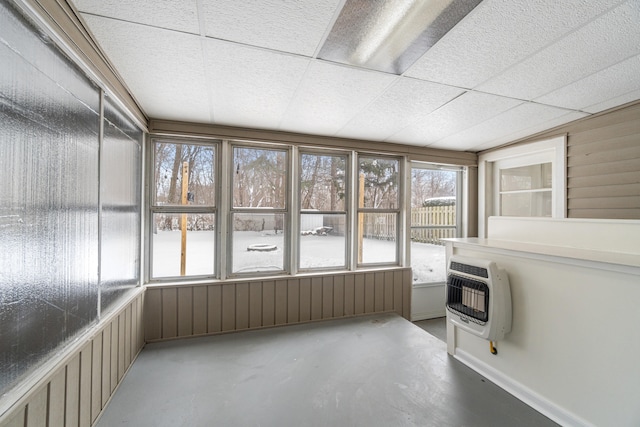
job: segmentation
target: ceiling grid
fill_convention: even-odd
[[[415,23],[387,22],[381,17],[370,18],[365,34],[353,34],[355,42],[336,38],[337,27],[348,10],[364,10],[369,2],[362,0],[301,0],[294,2],[267,0],[240,2],[233,0],[70,0],[146,114],[155,119],[281,131],[474,152],[503,144],[640,99],[640,2],[615,0],[483,0],[435,0],[438,12],[449,13],[461,8],[468,14],[443,35],[437,31],[447,19],[429,15],[422,2],[408,8],[406,0],[388,0],[380,14],[432,23],[439,28],[419,30]],[[412,39],[430,39],[433,45],[405,70],[384,66],[384,59],[400,65],[402,51]],[[343,59],[322,58],[330,40],[352,46]],[[359,58],[377,58],[372,62],[358,63]],[[397,2],[400,12],[393,12]]]

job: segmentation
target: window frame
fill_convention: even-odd
[[[550,187],[535,188],[523,190],[504,190],[501,185],[502,181],[502,171],[523,167],[532,166],[537,166],[551,163],[553,170],[553,162],[546,153],[540,153],[530,156],[521,156],[513,158],[498,160],[494,162],[493,183],[493,187],[495,190],[493,200],[493,212],[498,216],[506,216],[503,212],[503,205],[502,201],[504,195],[519,194],[550,193],[553,202],[553,175],[552,178],[552,183]]]
[[[227,147],[225,162],[227,166],[227,188],[231,189],[225,199],[226,207],[224,214],[226,218],[226,227],[225,246],[226,250],[224,278],[262,277],[287,275],[292,274],[291,256],[292,252],[291,223],[292,186],[293,150],[293,146],[286,144],[266,143],[238,140],[230,140],[225,142]],[[284,180],[286,187],[284,195],[284,208],[260,207],[235,207],[233,202],[234,190],[234,148],[249,148],[257,150],[265,150],[285,152],[286,156],[285,162],[286,168]],[[233,223],[234,215],[239,213],[258,214],[283,214],[284,221],[283,228],[283,239],[285,247],[283,251],[283,269],[276,271],[252,271],[244,273],[233,271],[233,247],[234,241],[233,236],[234,230]]]
[[[153,285],[161,285],[165,283],[201,283],[269,277],[291,277],[300,274],[311,274],[329,272],[351,272],[381,268],[405,267],[409,265],[408,210],[405,205],[409,187],[407,173],[410,169],[408,156],[400,154],[299,144],[282,141],[267,141],[247,139],[156,134],[150,133],[145,139],[145,191],[144,282]],[[300,181],[301,156],[306,154],[345,157],[345,198],[344,211],[321,211],[320,213],[345,215],[345,265],[314,268],[300,268],[300,241],[301,214]],[[153,215],[159,213],[184,213],[203,213],[215,215],[214,254],[213,274],[153,277]],[[215,146],[215,205],[157,205],[155,198],[155,147],[157,143]],[[260,207],[256,208],[233,207],[233,192],[235,168],[234,148],[245,148],[280,151],[286,154],[284,181],[287,185],[283,208]],[[233,271],[233,220],[236,213],[262,214],[282,213],[284,221],[282,270]],[[397,204],[393,209],[379,208],[357,208],[359,162],[361,158],[394,160],[397,166]],[[395,253],[393,261],[358,263],[358,238],[356,231],[359,213],[378,213],[393,213],[396,222],[394,239]]]
[[[465,167],[415,161],[411,161],[409,165],[410,170],[408,174],[409,188],[407,199],[408,212],[407,214],[409,218],[408,223],[409,236],[407,244],[408,248],[408,264],[412,266],[411,242],[411,231],[414,229],[432,229],[451,228],[455,229],[454,237],[458,238],[463,236],[463,220],[465,208],[464,201],[464,193]],[[412,169],[417,169],[454,172],[456,173],[455,183],[456,187],[455,192],[456,213],[455,226],[440,227],[436,226],[419,226],[413,227],[411,219],[411,204],[413,181]],[[426,287],[445,283],[446,277],[444,281],[428,282],[413,282],[412,287]]]
[[[220,277],[220,264],[218,255],[220,251],[219,240],[221,219],[220,215],[221,183],[220,179],[221,173],[220,169],[222,152],[221,147],[223,142],[219,139],[196,139],[176,137],[169,137],[154,135],[149,135],[149,171],[147,175],[148,180],[147,203],[149,207],[148,211],[147,226],[148,239],[145,246],[148,248],[146,257],[147,265],[145,277],[147,283],[171,282],[187,280],[194,280],[215,279]],[[213,274],[175,276],[153,276],[153,239],[154,215],[159,213],[181,215],[179,214],[214,214],[214,225],[215,229],[213,245],[214,249]],[[213,205],[160,205],[156,204],[155,181],[156,143],[162,143],[192,145],[198,145],[212,147],[214,151],[214,159],[213,163],[214,171],[213,175],[215,192]]]
[[[352,251],[352,269],[363,269],[390,266],[401,266],[404,262],[402,255],[406,232],[401,233],[401,229],[406,230],[405,223],[405,208],[406,192],[405,167],[406,159],[401,156],[388,155],[379,153],[363,152],[355,152],[353,157],[352,186],[354,195],[352,200],[353,212],[353,230],[351,238],[353,240]],[[392,209],[390,208],[368,208],[359,206],[360,192],[359,176],[360,170],[360,159],[367,158],[391,160],[396,160],[398,165],[397,178],[397,207]],[[364,245],[360,245],[358,233],[360,222],[360,215],[369,213],[394,213],[396,218],[395,231],[395,261],[391,262],[387,262],[365,263],[360,261],[360,250],[364,251]]]
[[[500,188],[496,184],[496,178],[500,169],[544,163],[552,163],[552,218],[566,218],[566,210],[567,177],[566,168],[566,143],[567,135],[563,134],[552,138],[520,145],[511,146],[480,154],[478,165],[479,174],[478,221],[478,237],[486,237],[489,216],[499,216],[500,212],[497,208],[499,201],[499,194]]]
[[[304,273],[313,272],[340,271],[350,270],[352,255],[350,250],[351,220],[351,198],[352,194],[351,165],[351,160],[353,156],[353,152],[349,151],[327,150],[303,147],[298,150],[297,157],[297,169],[296,173],[298,186],[296,189],[296,214],[297,220],[294,232],[295,236],[295,261],[296,271]],[[313,213],[330,215],[345,214],[345,234],[344,251],[345,256],[343,265],[321,268],[305,268],[301,267],[300,260],[301,253],[300,248],[301,227],[303,214],[301,192],[299,185],[302,181],[302,155],[311,155],[335,157],[345,157],[345,174],[344,178],[345,186],[344,211],[318,211]]]

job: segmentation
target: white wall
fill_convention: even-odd
[[[449,253],[494,260],[508,272],[512,295],[513,317],[512,332],[499,342],[497,355],[490,354],[488,342],[455,328],[449,323],[449,352],[534,407],[564,425],[640,426],[640,308],[640,245],[636,245],[637,253],[625,255],[632,265],[621,265],[597,261],[598,251],[571,248],[570,239],[565,239],[569,247],[548,246],[548,251],[538,243],[514,246],[513,241],[521,237],[512,233],[512,241],[470,239],[450,244]],[[600,222],[588,225],[585,221],[582,226],[592,230],[592,236],[599,236],[607,224]],[[629,221],[628,239],[635,239],[640,229],[640,221]],[[514,229],[528,230],[532,223],[525,221]],[[517,226],[518,219],[511,219],[507,227]],[[585,253],[592,259],[586,261],[579,256]],[[556,230],[548,236],[556,237],[560,231]],[[602,256],[609,261],[611,252]],[[537,238],[545,233],[532,233]],[[620,248],[626,244],[621,237]],[[534,226],[545,228],[540,222]],[[548,255],[559,252],[562,256]],[[585,238],[583,232],[577,240]],[[568,224],[569,230],[575,223]]]
[[[446,299],[445,296],[445,283],[423,284],[413,285],[412,289],[411,308],[411,320],[414,321],[444,317],[446,313],[445,308]]]

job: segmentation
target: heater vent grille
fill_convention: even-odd
[[[452,261],[450,264],[450,269],[461,272],[467,274],[479,277],[488,278],[488,272],[486,268],[475,266],[457,262]]]
[[[456,313],[462,318],[480,325],[485,325],[488,319],[489,309],[489,287],[483,282],[451,274],[447,280],[447,307]]]
[[[510,286],[506,271],[498,267],[494,261],[456,255],[452,255],[449,262],[446,291],[446,307],[448,321],[461,330],[491,341],[498,341],[503,339],[505,335],[511,331],[512,315]]]

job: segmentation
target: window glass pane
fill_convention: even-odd
[[[140,268],[140,214],[141,194],[140,183],[142,175],[141,166],[141,149],[142,133],[107,97],[104,110],[105,121],[100,173],[101,177],[101,272],[100,276],[101,310],[105,311],[123,295],[139,284]]]
[[[282,150],[261,149],[245,147],[235,147],[233,157],[233,206],[239,208],[253,207],[285,209],[287,190],[286,186],[287,152]]]
[[[500,170],[501,184],[501,190],[504,191],[531,190],[536,189],[551,188],[552,184],[552,163],[538,164]]]
[[[184,204],[214,206],[215,202],[215,147],[210,145],[202,145],[162,142],[156,142],[154,148],[155,205],[180,205]],[[187,193],[183,198],[182,189],[183,176],[187,181]]]
[[[98,217],[99,91],[55,46],[42,32],[36,29],[11,6],[11,2],[0,2],[0,129],[0,397],[65,343],[69,343],[85,328],[97,320],[99,287],[98,282]]]
[[[236,273],[259,272],[275,272],[284,270],[284,214],[263,214],[235,213],[232,216],[233,224],[233,236],[232,271]]]
[[[198,213],[184,214],[173,214],[155,213],[153,217],[153,228],[151,236],[152,242],[152,278],[181,276],[182,262],[181,252],[183,238],[186,243],[185,260],[184,259],[185,275],[214,275],[215,245],[215,215]],[[182,222],[186,221],[186,232],[182,232]]]
[[[301,216],[301,234],[299,242],[300,252],[300,269],[346,267],[345,247],[346,214],[311,214],[303,213]]]
[[[359,218],[362,228],[362,232],[359,238],[359,246],[362,250],[359,254],[359,263],[397,263],[396,227],[398,214],[394,213],[360,213]]]
[[[454,171],[412,168],[411,205],[411,263],[414,283],[423,283],[442,282],[446,280],[445,248],[443,242],[439,239],[456,237],[456,228],[457,223],[456,210],[456,184],[458,172]]]
[[[359,162],[359,199],[358,206],[362,208],[393,209],[399,209],[399,204],[398,181],[399,161],[396,159],[387,159],[360,157]]]
[[[517,193],[509,193],[501,195],[501,215],[505,216],[546,217],[551,217],[552,211],[552,193],[550,189],[549,191]]]
[[[324,211],[345,211],[345,200],[346,156],[340,156],[320,155],[312,154],[303,154],[301,157],[300,201],[302,210],[312,209]]]

